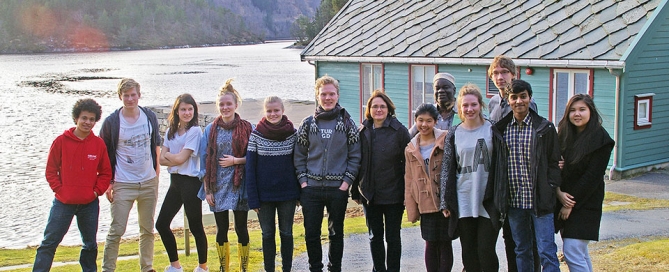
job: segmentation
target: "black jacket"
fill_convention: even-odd
[[[555,126],[549,121],[530,109],[529,113],[532,119],[532,140],[530,177],[533,183],[534,213],[538,216],[553,213],[554,209],[556,196],[555,189],[560,186],[561,182],[560,170],[558,164],[560,157],[559,143]],[[488,183],[484,197],[483,204],[496,227],[500,227],[508,210],[510,194],[508,180],[508,168],[509,150],[504,139],[504,134],[508,125],[512,121],[513,113],[511,112],[498,122],[492,126],[493,134],[493,151],[491,168]]]
[[[374,125],[372,120],[366,119],[359,128],[362,154],[361,165],[359,173],[352,186],[351,195],[351,199],[356,200],[363,201],[368,204],[394,204],[403,203],[404,199],[404,185],[405,163],[404,151],[410,140],[409,134],[407,128],[403,125],[393,116],[388,116],[385,121],[382,127],[374,129]]]
[[[567,147],[564,152],[565,163],[563,168],[561,190],[572,195],[576,203],[571,212],[569,218],[565,221],[559,219],[558,215],[559,211],[562,206],[558,199],[556,202],[555,231],[563,230],[562,237],[567,238],[598,241],[599,236],[599,232],[602,213],[602,205],[605,193],[605,185],[603,177],[607,167],[614,144],[614,142],[604,128],[600,127],[600,129],[588,139],[589,143],[585,151],[587,155],[577,163],[569,163],[572,158],[573,150]]]

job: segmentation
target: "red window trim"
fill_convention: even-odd
[[[652,124],[652,109],[653,95],[649,95],[645,96],[635,95],[634,100],[634,130],[645,129],[651,128]],[[638,108],[639,102],[643,101],[645,100],[649,101],[648,102],[648,124],[642,125],[638,125]]]
[[[555,92],[553,84],[554,80],[554,70],[581,70],[589,72],[589,88],[588,93],[590,97],[594,99],[594,69],[570,68],[550,68],[549,79],[549,101],[548,110],[549,120],[555,123],[561,120],[553,120],[554,116],[553,117],[554,106],[553,108],[554,96],[554,92]]]

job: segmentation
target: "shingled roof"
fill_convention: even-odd
[[[466,1],[350,0],[336,16],[301,53],[303,60],[320,57],[364,57],[370,59],[389,57],[394,58],[423,58],[486,59],[501,54],[517,59],[619,61],[659,4],[661,0],[592,0],[588,1],[566,0],[556,1],[472,0]]]

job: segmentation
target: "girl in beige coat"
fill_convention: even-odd
[[[406,168],[405,175],[405,203],[409,222],[414,223],[420,219],[421,223],[421,236],[426,241],[425,256],[426,271],[450,271],[453,264],[453,256],[451,242],[453,238],[448,235],[448,218],[439,210],[439,185],[444,142],[446,131],[433,128],[437,119],[438,112],[435,106],[431,104],[423,104],[417,108],[415,115],[415,122],[418,133],[411,141],[405,149]]]

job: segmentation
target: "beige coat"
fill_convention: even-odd
[[[444,141],[447,131],[434,128],[435,139],[435,145],[431,153],[429,164],[429,177],[425,169],[425,164],[419,148],[419,142],[420,134],[416,135],[407,146],[405,150],[405,157],[406,161],[405,168],[405,203],[409,222],[415,222],[420,218],[420,214],[439,212],[439,200],[440,202],[439,189],[440,177],[443,154]]]

